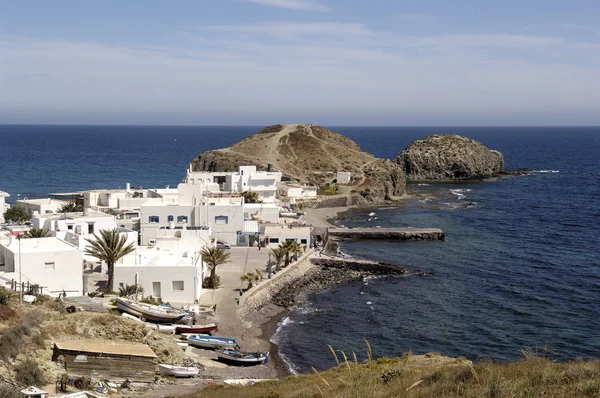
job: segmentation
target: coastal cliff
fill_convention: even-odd
[[[361,150],[360,146],[350,139],[323,127],[307,124],[280,124],[267,127],[252,135],[245,138],[229,147],[200,153],[192,162],[193,171],[235,171],[240,165],[256,165],[258,170],[265,170],[268,164],[297,182],[328,188],[335,180],[337,171],[346,171],[352,174],[351,183],[337,186],[334,194],[341,198],[348,198],[351,204],[378,203],[397,198],[405,193],[406,178],[402,169],[395,163],[387,159],[381,159]]]
[[[488,178],[500,174],[504,171],[504,162],[503,155],[499,152],[488,148],[475,140],[452,134],[434,134],[412,143],[403,151],[396,156],[395,161],[404,171],[408,179],[413,180],[467,180]]]

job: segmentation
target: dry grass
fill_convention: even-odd
[[[289,377],[284,380],[260,383],[250,387],[217,386],[207,388],[186,398],[203,397],[224,397],[233,398],[272,397],[310,398],[317,397],[362,398],[367,397],[413,397],[418,398],[441,397],[492,397],[496,398],[511,397],[600,397],[600,361],[575,361],[560,363],[550,361],[532,351],[527,350],[525,360],[508,363],[483,362],[473,365],[468,360],[444,357],[438,354],[414,355],[409,353],[399,358],[381,358],[360,364],[344,353],[337,352],[329,348],[339,361],[338,367],[326,371]],[[371,353],[369,345],[366,353]]]

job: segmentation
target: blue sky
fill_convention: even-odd
[[[529,0],[525,1],[449,0],[297,0],[61,1],[0,0],[0,123],[255,125],[299,122],[340,125],[600,125],[600,1]]]

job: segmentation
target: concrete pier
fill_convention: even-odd
[[[360,240],[358,239],[369,240],[377,239],[388,240],[444,240],[445,236],[444,231],[438,228],[329,228],[328,231],[329,236],[337,239]]]

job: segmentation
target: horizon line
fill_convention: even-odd
[[[497,128],[538,128],[542,127],[549,128],[600,128],[600,125],[589,124],[572,125],[550,124],[546,125],[542,124],[538,125],[487,125],[483,124],[479,125],[462,125],[458,124],[438,125],[390,125],[386,124],[382,125],[360,125],[326,124],[304,123],[278,123],[265,125],[263,124],[208,124],[204,125],[200,124],[91,124],[69,123],[0,123],[0,126],[14,126],[59,127],[188,127],[192,128],[197,127],[253,127],[262,128],[279,124],[306,124],[318,126],[331,127],[358,127],[401,128]]]

